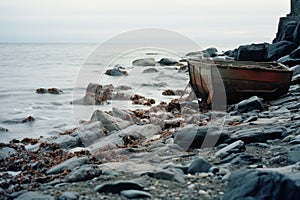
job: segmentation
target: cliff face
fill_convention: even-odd
[[[291,0],[291,13],[289,14],[285,17],[281,17],[279,23],[278,30],[276,36],[277,37],[273,40],[273,44],[274,43],[282,41],[288,41],[293,42],[299,45],[300,45],[300,0]]]

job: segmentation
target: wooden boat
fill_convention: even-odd
[[[214,100],[224,99],[221,101],[227,101],[227,104],[232,104],[248,98],[252,96],[257,96],[266,100],[273,100],[287,93],[288,92],[292,76],[292,71],[284,65],[277,63],[262,63],[243,61],[220,61],[198,60],[188,60],[188,66],[190,79],[190,83],[198,99],[205,101],[208,105]]]

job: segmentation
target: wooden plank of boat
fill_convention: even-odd
[[[284,65],[277,63],[239,62],[241,61],[222,61],[214,62],[206,60],[189,60],[188,63],[190,79],[190,83],[197,97],[203,101],[210,104],[213,99],[216,100],[216,93],[222,93],[222,89],[225,96],[226,95],[227,104],[232,104],[248,98],[252,96],[257,96],[265,99],[266,100],[273,100],[287,93],[289,88],[292,76],[292,71]]]

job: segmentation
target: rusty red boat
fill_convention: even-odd
[[[232,104],[248,98],[252,96],[257,96],[266,100],[273,100],[287,93],[289,89],[292,76],[292,71],[283,64],[272,62],[267,63],[243,61],[222,61],[200,60],[188,60],[188,66],[190,79],[190,83],[198,99],[209,104],[214,100],[217,101],[226,100],[228,104]]]

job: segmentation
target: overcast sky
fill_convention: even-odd
[[[279,18],[286,15],[290,9],[290,0],[25,0],[0,0],[0,42],[91,42],[100,43],[120,33],[136,29],[145,28],[158,28],[172,30],[178,32],[187,36],[199,43],[220,46],[233,46],[244,43],[259,42],[271,42],[275,35]]]

